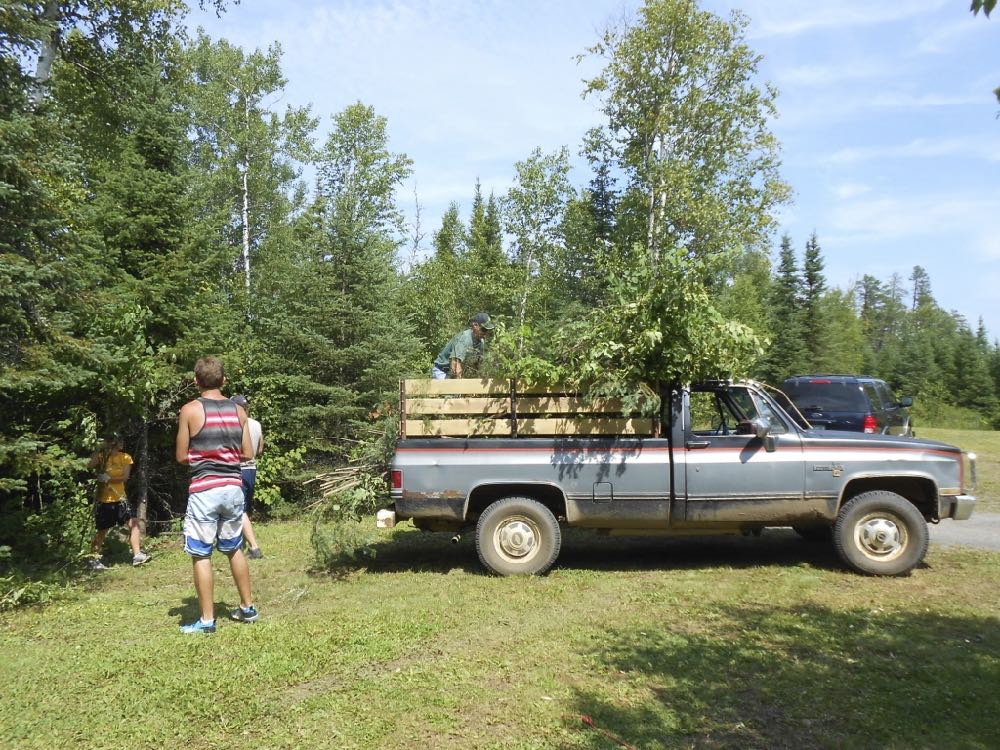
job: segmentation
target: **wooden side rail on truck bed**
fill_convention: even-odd
[[[613,400],[588,400],[580,394],[556,386],[532,384],[514,380],[486,379],[407,379],[400,382],[400,438],[435,437],[490,437],[613,436],[654,436],[659,434],[659,420],[647,417],[633,417],[624,413],[621,402]]]

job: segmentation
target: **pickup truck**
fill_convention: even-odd
[[[460,533],[474,528],[477,553],[485,568],[498,575],[543,574],[555,563],[561,546],[561,526],[587,528],[614,534],[759,534],[767,527],[793,527],[806,538],[831,539],[846,566],[865,575],[904,576],[922,561],[928,548],[928,522],[968,519],[974,510],[975,456],[950,445],[923,439],[813,429],[779,393],[753,381],[717,381],[694,386],[659,388],[660,412],[649,419],[630,416],[621,403],[596,401],[556,389],[495,380],[406,380],[400,384],[400,435],[391,469],[391,508],[379,512],[383,527],[408,518],[421,530]]]

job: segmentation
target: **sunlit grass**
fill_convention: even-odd
[[[237,744],[267,748],[617,748],[615,737],[636,747],[991,747],[1000,733],[1000,603],[983,593],[1000,591],[1000,555],[932,546],[926,565],[904,580],[867,578],[844,571],[828,546],[806,543],[789,531],[765,532],[762,538],[602,539],[581,531],[568,534],[558,565],[548,577],[499,579],[482,574],[470,538],[451,546],[446,535],[422,534],[406,527],[383,534],[374,561],[336,577],[311,572],[308,523],[262,525],[259,532],[267,557],[251,568],[262,620],[253,626],[221,621],[215,636],[182,636],[177,625],[196,616],[190,568],[175,538],[158,545],[153,563],[137,570],[123,563],[52,606],[7,614],[0,619],[1,748],[229,748]],[[219,617],[237,601],[223,558],[216,559]]]

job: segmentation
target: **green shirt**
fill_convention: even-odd
[[[465,365],[475,365],[484,353],[484,340],[475,343],[471,327],[455,335],[440,352],[434,362],[435,367],[450,372],[450,359],[457,359]]]

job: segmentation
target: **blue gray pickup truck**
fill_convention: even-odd
[[[905,576],[924,559],[928,545],[928,523],[968,519],[974,510],[975,456],[948,444],[921,439],[812,429],[791,407],[784,409],[780,395],[753,381],[715,382],[692,387],[663,389],[659,416],[648,421],[605,415],[621,406],[592,407],[563,394],[519,393],[516,383],[488,381],[482,391],[466,390],[443,395],[414,387],[427,381],[405,381],[415,385],[401,397],[402,429],[391,470],[393,508],[383,512],[386,526],[407,518],[423,530],[460,533],[474,529],[477,552],[486,569],[500,575],[544,573],[558,560],[562,527],[587,528],[613,534],[758,534],[767,527],[793,527],[806,538],[831,539],[846,566],[867,575]],[[582,414],[603,407],[605,414]]]

